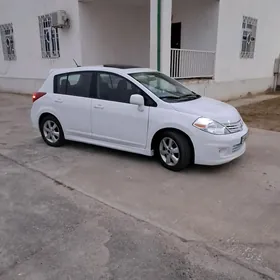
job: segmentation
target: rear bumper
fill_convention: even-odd
[[[36,114],[34,109],[33,108],[32,106],[30,117],[33,129],[39,130],[39,125],[38,116]]]
[[[248,136],[248,129],[245,124],[243,130],[240,132],[228,135],[208,135],[206,138],[202,137],[194,142],[195,150],[195,163],[202,165],[219,165],[227,163],[232,161],[236,159],[244,154],[246,150],[246,141],[243,143],[241,143],[241,138],[247,134]]]

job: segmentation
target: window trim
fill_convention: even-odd
[[[0,25],[0,34],[2,45],[2,49],[4,60],[5,61],[16,61],[17,59],[15,47],[15,43],[14,28],[13,23],[10,22],[10,23]],[[12,40],[12,44],[11,53],[9,53],[9,48],[6,43],[6,41],[9,36]],[[5,30],[6,32],[7,30],[11,33],[9,35],[5,34]]]
[[[256,42],[258,26],[258,19],[253,17],[243,15],[242,22],[242,34],[241,45],[240,58],[245,59],[253,59],[255,58],[256,48]],[[246,40],[244,40],[244,34],[245,30],[248,33],[250,33],[246,36],[250,35],[255,40],[251,40],[249,45],[248,42],[247,44],[248,39]],[[244,41],[247,45],[248,44],[247,48],[248,49],[244,51],[243,49],[243,45]],[[252,28],[248,28],[248,24],[252,26]],[[252,50],[253,48],[253,52]]]
[[[52,26],[52,14],[46,14],[38,16],[39,29],[39,33],[41,46],[41,55],[43,59],[56,59],[60,58],[61,55],[59,35],[58,28]],[[46,31],[49,37],[49,43],[48,41],[49,46],[49,50],[46,49],[46,44],[45,31]],[[50,27],[49,25],[48,27],[44,26],[44,22],[49,22]],[[52,37],[53,35],[53,29],[54,31],[54,38]]]
[[[107,100],[99,98],[98,93],[98,79],[97,81],[98,74],[103,74],[114,75],[119,77],[134,85],[139,91],[140,89],[141,94],[143,97],[145,102],[145,106],[148,107],[157,107],[158,105],[156,101],[151,98],[148,94],[132,81],[127,78],[126,77],[114,72],[111,72],[99,70],[96,70],[94,71],[95,75],[95,85],[96,99],[101,100],[107,101],[120,103],[125,104],[131,104],[129,103],[123,103],[125,102]],[[150,101],[150,104],[146,104],[149,103]]]
[[[94,88],[95,90],[96,86],[94,83],[96,83],[95,75],[95,71],[85,70],[86,71],[81,71],[67,72],[61,73],[54,75],[53,80],[53,94],[61,94],[61,95],[77,97],[82,98],[94,98],[95,94],[96,96],[98,95],[94,93]],[[84,73],[90,73],[92,74],[90,87],[89,91],[89,95],[88,97],[82,96],[72,95],[65,93],[58,93],[57,91],[58,83],[58,79],[61,77],[66,76],[68,82],[69,75],[81,74]],[[66,88],[66,93],[67,91],[67,86]]]

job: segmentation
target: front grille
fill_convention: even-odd
[[[230,133],[235,133],[239,132],[243,130],[243,122],[244,121],[240,120],[237,122],[224,124]]]

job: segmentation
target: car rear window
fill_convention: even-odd
[[[69,73],[57,75],[54,78],[54,93],[68,95],[82,97],[90,97],[90,93],[92,78],[92,72],[78,72],[76,73]]]

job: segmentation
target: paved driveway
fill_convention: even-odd
[[[245,156],[230,164],[220,167],[206,167],[196,166],[182,173],[173,173],[164,169],[156,162],[149,158],[77,143],[70,143],[61,148],[57,149],[46,146],[30,126],[29,117],[29,110],[31,103],[31,97],[1,94],[0,99],[0,121],[1,125],[0,138],[0,153],[31,169],[37,170],[54,179],[60,184],[73,188],[104,203],[131,215],[151,223],[167,231],[172,232],[185,239],[203,242],[224,252],[229,258],[250,266],[265,274],[280,273],[280,220],[280,133],[252,129],[248,144],[248,150]]]

